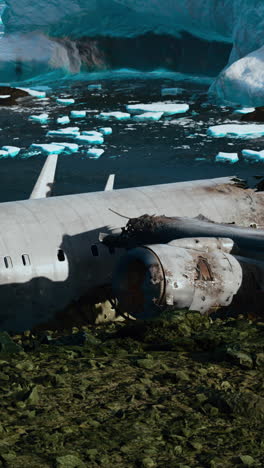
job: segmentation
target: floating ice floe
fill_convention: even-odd
[[[102,112],[96,117],[101,118],[106,120],[109,119],[113,119],[111,118],[118,120],[126,120],[130,118],[130,114],[128,113],[126,113],[117,111],[115,112]]]
[[[238,160],[239,162],[238,154],[236,153],[231,153],[219,152],[215,157],[215,161],[218,162],[223,162],[236,163]]]
[[[102,85],[100,84],[91,84],[89,85],[88,86],[88,90],[100,90],[102,89]]]
[[[70,117],[77,118],[82,118],[86,116],[86,111],[77,110],[73,111],[75,110],[71,111],[70,115],[72,116]]]
[[[171,95],[178,95],[183,93],[184,91],[184,89],[182,88],[162,88],[161,91],[162,96]]]
[[[247,114],[255,111],[255,108],[253,107],[246,108],[246,107],[244,108],[239,108],[234,111],[234,113],[239,114]]]
[[[112,128],[110,127],[101,127],[103,128],[99,128],[99,131],[104,135],[108,135],[112,134]]]
[[[104,143],[104,139],[101,134],[99,135],[81,135],[77,136],[77,138],[78,142],[85,144],[102,144]]]
[[[11,97],[11,95],[0,95],[0,99],[7,99]]]
[[[34,97],[41,98],[45,98],[46,96],[46,92],[44,91],[34,89],[26,88],[16,88],[19,89],[23,90],[29,94]]]
[[[81,134],[84,135],[91,136],[95,136],[102,137],[103,136],[102,133],[97,131],[92,130],[90,131],[82,131]]]
[[[18,155],[21,150],[19,147],[11,146],[3,146],[2,149],[3,150],[7,152],[10,157],[14,157]]]
[[[29,120],[31,120],[41,123],[46,123],[49,117],[47,113],[43,113],[39,115],[31,115],[29,118]]]
[[[132,113],[145,112],[163,112],[165,116],[168,116],[180,113],[184,113],[188,111],[189,109],[189,105],[187,104],[176,104],[157,102],[159,103],[143,104],[137,104],[127,105],[126,107],[127,111]]]
[[[133,117],[135,119],[133,120],[142,121],[158,121],[163,116],[164,112],[145,112],[147,113],[140,114]]]
[[[256,162],[260,161],[264,161],[264,150],[260,151],[257,151],[245,149],[246,150],[242,150],[242,156],[246,159],[250,161],[254,161]]]
[[[75,100],[72,98],[57,98],[56,101],[59,104],[66,105],[70,105],[75,103]]]
[[[220,125],[209,127],[207,131],[207,136],[220,137],[253,138],[260,137],[264,135],[264,125],[258,124],[223,124],[225,125]]]
[[[64,151],[64,146],[60,145],[57,145],[56,143],[54,144],[31,144],[30,148],[38,150],[46,154],[58,154]]]
[[[67,124],[71,121],[70,120],[68,116],[64,116],[57,118],[57,123],[60,124]]]
[[[67,127],[63,129],[54,130],[50,130],[48,131],[47,136],[63,136],[76,137],[80,135],[79,127]]]
[[[0,159],[3,158],[9,157],[9,155],[8,151],[2,150],[0,150]]]
[[[87,151],[87,155],[92,159],[99,159],[100,157],[104,152],[104,150],[102,149],[95,148],[91,148]]]
[[[50,144],[58,146],[62,146],[63,147],[65,152],[72,153],[74,153],[78,151],[79,147],[79,145],[75,143],[57,142],[53,142]]]

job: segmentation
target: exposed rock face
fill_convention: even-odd
[[[1,86],[0,89],[0,106],[11,106],[17,104],[21,99],[25,98],[30,97],[30,95],[27,91],[20,89],[7,86]]]
[[[241,120],[241,121],[258,122],[264,122],[264,106],[260,107],[258,107],[252,112],[242,115]]]

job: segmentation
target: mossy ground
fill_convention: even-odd
[[[13,340],[22,346],[23,351],[9,354],[4,346],[0,355],[0,396],[1,400],[0,419],[0,466],[11,468],[40,468],[118,467],[171,468],[204,467],[214,468],[251,466],[264,467],[264,323],[243,318],[212,321],[195,313],[176,313],[153,322],[137,322],[129,324],[114,324],[74,329],[72,336],[65,330],[64,337],[55,332],[36,334],[29,333],[13,336]]]

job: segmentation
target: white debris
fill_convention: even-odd
[[[18,89],[26,91],[27,93],[34,97],[41,98],[45,98],[46,96],[46,92],[37,90],[36,89],[24,88],[16,88]]]
[[[64,116],[57,118],[57,123],[60,124],[67,124],[71,121],[70,120],[68,116]]]
[[[238,154],[236,153],[231,153],[219,152],[215,157],[215,161],[218,162],[227,162],[232,163],[232,164],[237,162],[238,160],[239,162]]]
[[[70,117],[77,118],[82,118],[86,116],[86,111],[73,110],[74,111],[71,111],[70,115],[72,116]]]
[[[117,111],[115,112],[102,112],[96,117],[108,120],[106,119],[113,119],[111,118],[118,120],[126,120],[130,118],[130,114],[128,113],[126,113]]]
[[[77,152],[79,148],[79,145],[75,143],[70,143],[60,142],[62,143],[56,142],[52,142],[51,145],[63,146],[63,147],[66,152],[73,153]]]
[[[248,107],[250,108],[245,107],[243,108],[239,108],[234,111],[234,113],[239,114],[247,114],[252,112],[256,110],[255,109],[254,107]]]
[[[56,101],[59,104],[66,105],[70,105],[75,103],[75,100],[72,98],[57,98]]]
[[[78,141],[79,142],[85,144],[103,144],[104,142],[104,140],[102,136],[90,135],[81,135],[77,137]]]
[[[165,88],[161,89],[161,92],[162,96],[171,95],[178,95],[183,93],[184,91],[184,89],[182,88]]]
[[[255,138],[260,137],[264,135],[264,125],[258,124],[225,124],[223,125],[219,125],[210,127],[207,131],[207,136],[220,137],[232,137],[251,138]]]
[[[102,85],[100,84],[91,84],[89,85],[88,86],[88,90],[100,90],[102,89]]]
[[[7,151],[9,156],[14,157],[18,155],[21,150],[19,147],[11,146],[4,146],[3,145],[2,150]]]
[[[246,159],[252,161],[258,162],[259,161],[264,161],[264,150],[260,151],[256,151],[247,149],[243,150],[242,151],[242,156]]]
[[[163,116],[164,112],[147,112],[142,114],[134,116],[134,120],[141,121],[158,121]]]
[[[29,118],[29,120],[31,120],[41,123],[46,123],[49,117],[50,116],[46,113],[43,113],[39,115],[31,115]]]
[[[9,156],[9,153],[8,152],[4,150],[0,150],[0,158],[5,158]]]
[[[55,144],[31,144],[30,148],[31,147],[33,149],[39,150],[44,153],[47,154],[59,154],[64,151],[64,146]]]
[[[92,159],[99,159],[100,157],[104,152],[104,150],[102,149],[95,148],[91,148],[87,151],[87,155]]]
[[[63,129],[53,130],[48,131],[47,136],[63,136],[76,137],[80,135],[79,127],[67,127]]]
[[[127,105],[126,107],[127,111],[132,113],[147,112],[163,112],[165,116],[174,115],[174,114],[183,113],[187,112],[189,109],[189,105],[187,104],[176,104],[157,102],[159,103],[143,104],[137,104]]]
[[[99,128],[99,131],[104,135],[108,135],[112,134],[112,128],[110,127],[101,127],[103,128]]]

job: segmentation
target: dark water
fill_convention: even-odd
[[[0,201],[24,199],[29,196],[45,159],[40,153],[29,156],[29,146],[33,143],[48,143],[57,140],[46,136],[47,129],[64,128],[55,122],[57,117],[70,114],[70,110],[84,109],[89,111],[85,119],[72,119],[68,126],[79,126],[81,130],[95,130],[102,126],[112,126],[113,134],[105,137],[105,144],[101,146],[106,152],[97,160],[92,160],[82,151],[72,155],[60,154],[57,172],[55,194],[60,195],[90,191],[102,190],[109,173],[116,173],[116,188],[136,186],[222,176],[235,174],[254,183],[254,176],[264,174],[262,163],[249,164],[242,160],[233,165],[214,162],[214,157],[219,151],[240,153],[242,149],[249,148],[259,150],[264,149],[264,137],[253,140],[222,138],[214,139],[206,135],[207,128],[211,125],[233,122],[237,123],[239,117],[232,115],[233,109],[217,106],[209,102],[206,92],[208,87],[202,84],[185,81],[181,83],[169,78],[146,79],[142,77],[115,79],[101,80],[103,88],[100,92],[88,91],[86,82],[64,82],[63,87],[49,92],[47,101],[29,97],[18,106],[0,108],[0,145],[14,145],[22,148],[21,154],[14,158],[0,159]],[[125,105],[132,102],[150,103],[159,101],[186,103],[190,104],[190,109],[186,114],[170,117],[164,117],[158,122],[139,123],[131,119],[127,121],[104,121],[95,117],[100,111],[125,111]],[[180,87],[186,88],[182,95],[173,97],[161,97],[161,87]],[[49,113],[50,120],[45,126],[27,119],[31,114]],[[62,106],[55,102],[55,97],[75,97],[76,103],[70,106]],[[75,141],[66,138],[60,141]]]

